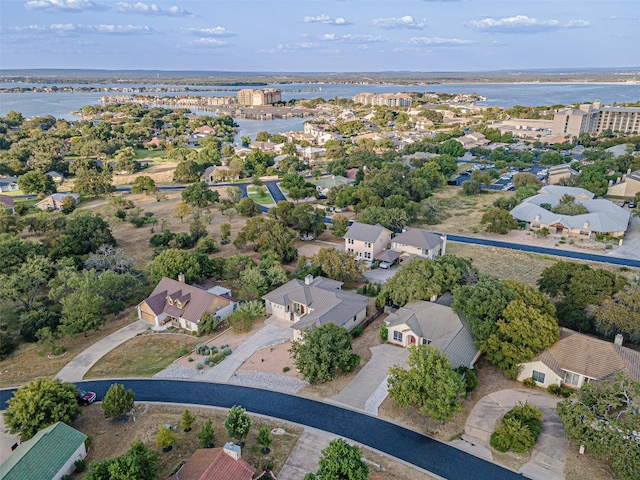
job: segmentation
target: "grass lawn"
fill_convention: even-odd
[[[249,186],[247,189],[248,196],[255,202],[262,205],[267,204],[274,204],[275,202],[272,196],[268,191],[266,187],[262,187],[265,189],[260,194],[256,191],[256,187]]]
[[[97,362],[86,374],[84,378],[127,377],[151,377],[165,368],[175,360],[192,350],[202,340],[197,337],[181,334],[155,333],[151,334],[138,336],[124,343],[108,353]]]
[[[138,160],[146,159],[163,157],[165,154],[165,150],[161,149],[157,150],[152,150],[143,148],[135,149],[135,159]]]

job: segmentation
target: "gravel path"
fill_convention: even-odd
[[[263,388],[274,391],[278,391],[286,393],[295,393],[309,385],[309,383],[294,377],[266,372],[250,370],[237,370],[230,379],[230,383],[235,383],[245,386]]]
[[[154,375],[154,378],[181,379],[194,379],[204,374],[204,370],[198,370],[192,367],[183,366],[176,363],[172,363],[166,368]]]

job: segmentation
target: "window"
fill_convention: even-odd
[[[579,379],[580,376],[578,374],[570,372],[566,372],[564,382],[569,385],[576,386],[578,385]]]
[[[364,246],[366,247],[364,248],[371,248],[372,244],[369,242],[365,242]]]
[[[393,337],[394,341],[402,342],[403,336],[402,332],[396,331],[393,332]]]
[[[367,259],[371,259],[371,253],[369,252],[364,252],[364,257]]]
[[[354,244],[354,239],[349,238],[348,240],[347,238],[347,243],[350,244]]]
[[[533,380],[539,383],[543,383],[544,385],[545,378],[545,374],[534,370],[532,373],[532,376]]]
[[[422,342],[423,345],[430,345],[432,342],[432,340],[428,339],[423,339]]]
[[[348,248],[347,251],[350,252],[354,252],[354,249],[352,248]]]

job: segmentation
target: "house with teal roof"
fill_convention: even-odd
[[[84,458],[86,454],[85,440],[87,436],[62,422],[58,422],[41,430],[32,438],[20,444],[6,461],[0,467],[0,480],[23,480],[27,479],[50,480],[58,480],[74,471],[74,462]]]

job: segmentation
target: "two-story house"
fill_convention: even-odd
[[[355,222],[349,228],[344,237],[345,241],[345,249],[346,251],[355,253],[357,260],[362,260],[368,262],[373,262],[378,255],[388,248],[391,240],[392,231],[380,225],[371,225]]]
[[[226,318],[235,311],[238,301],[231,296],[229,290],[218,286],[207,290],[185,283],[184,276],[180,274],[179,281],[163,277],[149,297],[142,301],[137,307],[138,318],[148,322],[158,329],[162,329],[171,326],[185,329],[194,332],[198,332],[198,324],[204,314],[208,313],[222,320]]]
[[[437,233],[430,232],[420,229],[406,229],[391,240],[391,249],[404,255],[413,256],[417,256],[425,258],[432,259],[437,256],[444,255],[446,251],[446,235]]]
[[[292,323],[293,335],[294,340],[299,339],[304,330],[316,327],[329,322],[342,326],[349,331],[362,322],[366,317],[366,311],[368,300],[365,296],[341,290],[343,283],[323,277],[315,277],[308,274],[304,281],[294,279],[262,297],[265,302],[266,313],[278,318]]]

